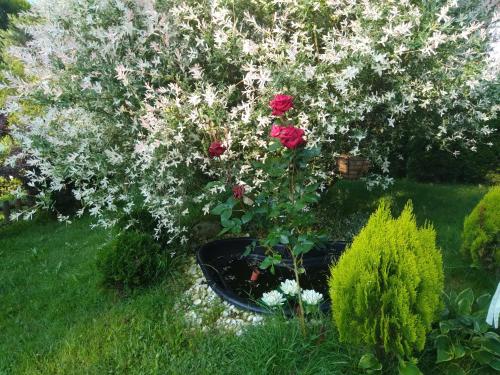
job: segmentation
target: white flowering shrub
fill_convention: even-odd
[[[92,214],[104,225],[113,225],[115,213],[127,212],[139,205],[148,209],[159,222],[158,229],[185,240],[182,217],[191,203],[199,203],[207,214],[214,204],[212,194],[228,189],[222,184],[212,184],[201,195],[196,182],[199,176],[228,180],[228,185],[241,184],[249,192],[260,187],[267,177],[253,167],[252,161],[265,159],[272,119],[267,102],[278,92],[299,98],[296,115],[306,133],[308,147],[321,146],[322,152],[312,174],[324,188],[334,172],[335,156],[344,151],[369,157],[381,172],[369,179],[371,185],[388,183],[389,162],[387,156],[405,133],[419,133],[444,146],[458,144],[472,148],[495,130],[486,125],[496,118],[499,107],[493,90],[498,81],[498,61],[487,55],[497,17],[493,12],[494,2],[445,1],[373,0],[276,0],[272,2],[252,0],[87,0],[42,0],[35,2],[32,13],[41,22],[25,27],[32,39],[25,47],[12,48],[11,53],[23,62],[27,79],[8,77],[16,95],[10,98],[7,112],[18,112],[26,100],[45,106],[44,116],[24,116],[15,135],[36,171],[32,182],[43,187],[41,196],[71,181],[75,184],[75,194]],[[228,150],[218,159],[210,159],[207,149],[216,140]]]

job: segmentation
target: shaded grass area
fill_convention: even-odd
[[[295,321],[285,321],[279,318],[267,320],[265,325],[251,329],[242,337],[214,332],[202,333],[189,330],[176,304],[187,284],[178,265],[160,284],[125,297],[101,288],[95,264],[97,251],[111,238],[110,232],[98,229],[90,230],[90,218],[79,219],[69,226],[41,218],[29,223],[16,223],[0,228],[0,374],[265,374],[357,374],[356,365],[361,353],[338,342],[335,329],[326,317],[320,326],[315,326],[307,338],[302,337]],[[367,191],[362,182],[338,183],[329,192],[323,203],[326,225],[330,225],[337,218],[361,211],[372,212],[380,198],[392,200],[395,213],[399,212],[409,198],[413,200],[416,215],[421,224],[425,219],[433,222],[438,234],[438,241],[443,250],[447,276],[447,287],[461,289],[469,285],[474,287],[476,294],[484,290],[492,291],[493,280],[489,276],[469,268],[459,251],[463,219],[488,189],[483,187],[473,186],[419,184],[401,181],[388,191]]]

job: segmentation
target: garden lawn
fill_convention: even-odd
[[[111,233],[101,229],[90,230],[90,218],[79,219],[69,226],[41,217],[31,222],[0,226],[0,374],[283,374],[357,374],[356,365],[361,354],[338,343],[335,330],[326,318],[323,331],[313,328],[309,337],[301,337],[295,321],[287,322],[277,318],[269,320],[261,327],[252,328],[242,337],[214,332],[204,333],[190,331],[182,320],[183,313],[174,306],[187,285],[181,271],[183,260],[179,259],[171,274],[157,286],[137,292],[127,297],[101,288],[95,264],[97,251],[111,238]],[[394,212],[399,212],[408,199],[412,199],[419,223],[428,220],[434,224],[444,256],[447,278],[447,288],[461,289],[471,285],[477,293],[494,290],[494,280],[483,273],[468,267],[459,252],[463,219],[486,192],[488,188],[473,186],[416,184],[411,182],[401,181],[388,191],[367,192],[362,183],[338,183],[331,189],[323,203],[323,207],[333,212],[331,218],[350,214],[359,210],[369,212],[373,210],[378,200],[384,197],[393,201]]]

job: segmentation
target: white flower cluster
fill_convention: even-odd
[[[303,290],[301,291],[300,287],[295,280],[288,279],[280,283],[279,290],[275,290],[268,292],[264,293],[261,299],[262,302],[269,307],[278,307],[283,305],[287,300],[285,296],[292,298],[296,298],[300,294],[303,301],[306,305],[313,306],[317,306],[323,299],[323,295],[315,290]]]
[[[199,267],[193,260],[189,268],[187,273],[193,284],[184,294],[184,300],[179,307],[186,311],[185,316],[186,321],[195,329],[199,329],[205,332],[211,329],[217,329],[228,332],[233,332],[238,335],[242,334],[246,326],[259,324],[263,321],[263,317],[249,312],[238,309],[226,302],[221,300],[208,285]]]
[[[9,85],[14,92],[6,108],[20,120],[15,135],[33,167],[32,181],[43,188],[40,201],[72,181],[76,196],[101,225],[112,225],[116,215],[140,207],[148,209],[171,238],[186,241],[183,219],[187,206],[200,205],[208,213],[213,202],[212,195],[227,188],[214,184],[208,192],[197,191],[199,175],[219,177],[231,170],[231,183],[244,184],[249,195],[267,178],[253,163],[265,160],[272,120],[267,103],[274,94],[283,93],[297,97],[295,114],[307,137],[307,147],[322,146],[321,156],[314,168],[314,178],[325,186],[334,173],[335,157],[342,152],[367,155],[382,173],[370,179],[372,185],[387,185],[388,153],[410,134],[418,134],[442,146],[462,144],[472,149],[495,130],[490,126],[500,109],[493,90],[498,80],[498,60],[487,58],[492,29],[498,18],[488,3],[475,7],[462,6],[457,0],[440,1],[438,10],[406,0],[343,0],[316,2],[301,0],[262,2],[243,0],[140,0],[56,0],[38,0],[33,7],[33,16],[42,22],[24,26],[31,39],[26,46],[12,48],[10,53],[24,64],[24,76],[8,75]],[[228,150],[217,160],[209,159],[206,149],[213,140],[220,140]],[[36,111],[24,109],[27,102],[38,107]]]
[[[267,305],[269,307],[276,307],[281,306],[286,302],[286,298],[284,298],[283,294],[276,290],[272,290],[274,291],[267,292],[263,294],[261,299],[263,303]]]
[[[323,297],[322,293],[317,292],[314,290],[303,290],[301,295],[302,301],[308,305],[313,306],[319,304],[323,298]]]
[[[295,280],[288,279],[282,282],[281,283],[279,288],[283,293],[284,294],[290,296],[296,296],[298,295],[300,291],[300,287],[299,286]]]

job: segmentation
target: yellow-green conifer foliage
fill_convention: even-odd
[[[410,357],[415,350],[421,351],[425,345],[426,334],[431,330],[431,324],[437,316],[441,307],[440,296],[443,289],[443,275],[442,256],[436,245],[436,232],[429,224],[417,229],[411,203],[408,202],[399,218],[394,219],[391,215],[389,206],[383,201],[336,265],[332,266],[329,284],[333,315],[342,341],[358,344],[362,343],[373,347],[380,355],[382,351],[391,356]]]
[[[475,265],[480,265],[488,269],[500,269],[500,186],[492,188],[483,198],[468,216],[464,220],[463,242],[462,249],[466,255],[470,256]]]

